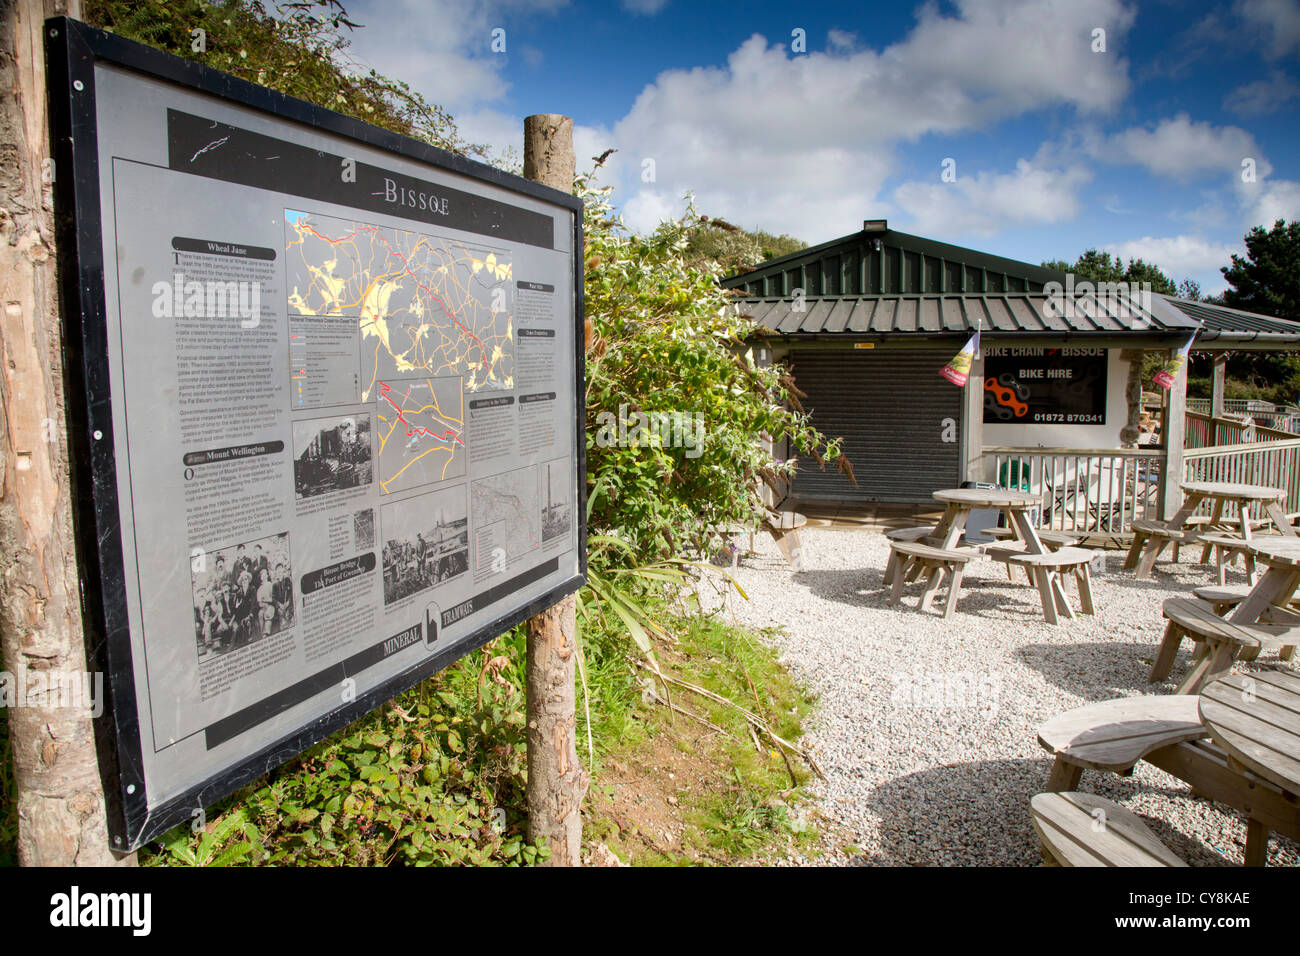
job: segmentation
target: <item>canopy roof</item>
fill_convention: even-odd
[[[1155,295],[1144,304],[1141,297],[1087,297],[1065,303],[1049,302],[1048,294],[1026,293],[821,297],[814,299],[792,297],[744,299],[737,307],[769,331],[792,337],[855,337],[880,335],[965,336],[978,330],[992,337],[1027,333],[1057,337],[1101,335],[1183,340],[1199,328],[1197,322]]]

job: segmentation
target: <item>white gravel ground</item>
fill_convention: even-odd
[[[1036,741],[1036,725],[1066,709],[1115,697],[1172,692],[1175,683],[1148,685],[1146,673],[1163,629],[1161,601],[1212,581],[1210,569],[1192,563],[1200,554],[1184,551],[1180,565],[1161,562],[1153,579],[1142,583],[1121,569],[1122,553],[1106,551],[1107,568],[1093,579],[1098,615],[1047,626],[1036,591],[1021,578],[1011,585],[1002,566],[981,558],[968,565],[957,611],[945,622],[939,608],[917,613],[917,585],[911,586],[901,608],[888,607],[881,576],[888,556],[887,541],[880,532],[810,529],[802,533],[804,570],[793,572],[767,536],[755,537],[756,552],[742,559],[736,575],[751,599],[728,598],[736,621],[757,628],[778,627],[772,636],[790,670],[820,697],[807,742],[829,779],[814,784],[823,848],[795,862],[909,865],[1035,865],[1041,861],[1027,803],[1045,785],[1051,760]],[[1219,804],[1192,796],[1184,782],[1143,763],[1129,778],[1085,771],[1079,788],[1108,796],[1140,815],[1166,843],[1192,865],[1241,864],[1246,828],[1244,817]],[[1300,846],[1274,834],[1270,846],[1270,865],[1300,864]],[[1189,660],[1187,642],[1171,676],[1179,680]],[[1292,666],[1267,657],[1251,667]],[[1245,581],[1230,572],[1229,584]]]

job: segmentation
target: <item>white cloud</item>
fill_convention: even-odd
[[[1192,121],[1185,112],[1174,117],[1162,120],[1153,128],[1131,128],[1092,145],[1091,150],[1100,158],[1115,162],[1138,162],[1156,175],[1185,179],[1194,174],[1212,171],[1235,175],[1240,172],[1243,158],[1253,158],[1262,175],[1267,175],[1266,166],[1253,136],[1239,127]]]
[[[1282,179],[1272,180],[1261,180],[1254,183],[1238,183],[1237,192],[1244,209],[1243,225],[1248,228],[1259,224],[1270,228],[1277,219],[1300,220],[1300,182]]]
[[[1211,175],[1216,186],[1200,191],[1201,203],[1191,211],[1171,213],[1200,229],[1225,225],[1238,216],[1245,229],[1257,224],[1271,225],[1276,218],[1300,219],[1300,183],[1282,179],[1269,179],[1274,169],[1251,134],[1242,128],[1194,121],[1184,112],[1149,127],[1133,127],[1107,137],[1088,124],[1071,129],[1039,149],[1038,162],[1063,164],[1082,156],[1110,163],[1137,163],[1154,174],[1182,182],[1199,175]],[[1254,178],[1249,183],[1242,180],[1248,169]]]
[[[937,174],[932,180],[906,182],[894,190],[894,201],[906,217],[909,230],[925,235],[952,236],[971,235],[988,236],[996,234],[1009,224],[1037,224],[1067,221],[1075,217],[1079,210],[1078,190],[1091,179],[1091,174],[1081,166],[1059,169],[1042,168],[1022,158],[1011,173],[980,172],[964,176],[959,166],[955,182],[940,182]]]
[[[1195,235],[1180,235],[1171,237],[1154,237],[1150,236],[1103,245],[1101,249],[1126,260],[1137,258],[1157,266],[1176,282],[1185,277],[1216,273],[1219,267],[1229,265],[1233,253],[1241,254],[1243,247],[1239,244],[1216,243]]]
[[[896,169],[896,146],[930,134],[953,134],[980,129],[1038,109],[1068,109],[1090,115],[1116,108],[1129,91],[1128,62],[1119,52],[1135,12],[1116,0],[958,0],[955,15],[944,15],[936,5],[924,5],[910,34],[884,49],[857,48],[842,29],[828,37],[828,49],[792,56],[785,41],[771,44],[755,34],[731,54],[724,66],[665,71],[646,87],[612,132],[622,160],[627,193],[652,185],[656,195],[676,200],[690,188],[703,211],[738,223],[791,232],[813,243],[859,229],[862,219],[886,215],[881,186]],[[1091,30],[1098,25],[1108,28],[1108,54],[1091,52]],[[657,182],[643,185],[638,175],[642,157],[656,158]],[[645,200],[637,209],[659,208]]]
[[[1267,40],[1267,54],[1274,59],[1282,57],[1294,50],[1300,50],[1300,0],[1239,0],[1235,8],[1236,12],[1262,34]]]
[[[387,0],[383,4],[371,0],[349,7],[351,18],[366,25],[350,34],[350,55],[387,76],[400,78],[432,102],[448,108],[456,117],[462,110],[501,99],[509,89],[500,72],[510,54],[528,55],[522,44],[517,52],[512,45],[511,24],[526,14],[551,13],[567,4],[569,0]],[[505,29],[506,53],[495,53],[491,51],[492,31],[497,28]],[[400,24],[400,29],[392,29],[389,24]]]
[[[455,115],[457,126],[463,138],[470,143],[487,146],[492,154],[500,156],[513,149],[516,154],[522,154],[523,132],[523,118],[491,108],[483,108],[475,110],[464,110]]]
[[[581,173],[588,171],[594,166],[594,159],[612,148],[612,138],[608,129],[599,126],[595,127],[575,124],[574,135],[574,143],[577,171]],[[620,161],[619,154],[614,152],[606,161],[603,167],[606,176],[617,167]]]
[[[827,44],[830,49],[836,52],[849,52],[858,47],[858,38],[852,32],[837,28],[833,28],[828,31],[827,38]]]
[[[668,4],[669,0],[620,0],[620,6],[626,11],[635,15],[652,16],[662,11]]]
[[[625,201],[622,206],[622,213],[625,223],[634,230],[640,232],[651,232],[661,221],[671,218],[676,214],[677,204],[671,196],[655,190],[642,190]]]
[[[1231,91],[1224,99],[1223,104],[1225,109],[1247,116],[1257,116],[1272,113],[1286,105],[1293,99],[1300,97],[1300,86],[1280,71],[1273,71],[1268,80],[1263,80],[1240,86]]]

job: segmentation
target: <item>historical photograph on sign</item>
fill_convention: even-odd
[[[465,476],[467,455],[464,431],[464,406],[463,379],[457,376],[388,383],[377,382],[376,411],[378,440],[379,484],[384,495]]]
[[[503,558],[510,561],[536,549],[540,543],[540,518],[537,467],[529,466],[472,482],[470,498],[476,538],[476,572],[486,570]]]
[[[984,423],[1045,424],[1105,424],[1107,388],[1107,350],[1100,348],[989,348],[984,351],[985,402]]]
[[[298,421],[293,424],[294,462],[294,483],[297,498],[302,499],[370,484],[373,476],[371,437],[371,420],[369,414],[356,414],[338,418]]]
[[[372,549],[374,545],[374,510],[370,508],[355,511],[353,516],[354,530],[353,548],[358,553]]]
[[[293,626],[295,622],[295,605],[288,532],[208,552],[200,552],[191,559],[191,570],[196,644],[200,661],[241,648]]]
[[[384,505],[380,515],[383,546],[384,603],[389,605],[457,577],[468,569],[468,525],[463,485]]]
[[[569,533],[572,517],[568,480],[570,469],[565,461],[554,461],[541,464],[539,471],[539,499],[541,506],[541,535],[543,544]]]

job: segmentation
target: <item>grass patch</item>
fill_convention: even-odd
[[[642,668],[629,683],[631,709],[623,716],[628,728],[621,739],[611,735],[585,810],[587,842],[604,841],[619,859],[637,865],[660,865],[744,862],[771,850],[810,843],[813,832],[801,792],[810,772],[795,755],[783,756],[780,746],[754,732],[740,711],[670,683],[667,689]],[[678,642],[660,654],[663,672],[731,700],[763,718],[777,735],[795,742],[813,702],[780,664],[772,647],[757,635],[714,618],[676,617],[660,620]],[[671,710],[657,698],[687,709],[714,727]]]
[[[179,827],[140,852],[141,865],[529,865],[549,852],[526,841],[524,698],[524,633],[515,629],[208,810],[197,828]],[[666,689],[630,656],[627,634],[588,628],[583,635],[586,700],[579,685],[577,742],[580,759],[596,771],[584,810],[586,844],[605,843],[618,858],[640,865],[743,862],[773,848],[805,842],[810,834],[799,791],[809,771],[792,755],[788,764],[771,740],[756,741],[740,711],[672,685]],[[757,713],[783,738],[796,741],[812,700],[793,682],[763,638],[714,618],[671,615],[661,607],[656,616],[677,642],[659,649],[664,673],[712,691]],[[0,708],[0,865],[16,864],[17,813],[6,714]],[[656,702],[649,690],[718,727],[718,731]]]

